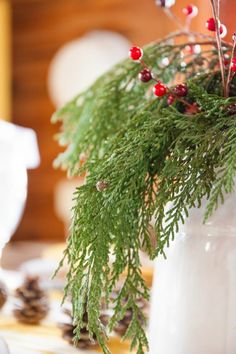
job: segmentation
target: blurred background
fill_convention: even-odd
[[[0,319],[0,334],[11,346],[12,354],[50,353],[67,353],[74,353],[74,348],[65,347],[56,325],[59,320],[60,304],[64,284],[66,268],[62,270],[57,279],[52,281],[51,276],[61,258],[69,228],[71,201],[74,188],[83,182],[82,178],[67,180],[65,171],[53,169],[53,161],[62,150],[54,139],[59,130],[59,125],[52,125],[50,121],[53,112],[86,88],[99,76],[119,61],[127,57],[130,46],[135,45],[141,46],[164,36],[176,29],[176,25],[169,20],[153,0],[0,0],[0,262],[0,277],[10,288],[10,298]],[[44,283],[44,288],[47,292],[52,289],[51,312],[45,325],[31,331],[31,335],[40,334],[43,340],[28,336],[29,327],[18,326],[12,315],[12,307],[16,304],[12,295],[24,276],[29,274],[39,277]],[[229,38],[236,29],[235,24],[236,0],[221,0],[222,12],[222,21],[228,28]],[[193,21],[193,30],[205,32],[204,24],[211,15],[210,1],[202,0],[191,0],[199,9],[199,15]],[[153,265],[142,253],[143,274],[148,286],[152,286]],[[189,1],[177,0],[173,10],[181,19],[183,16],[182,9]],[[113,350],[113,354],[127,354],[127,344],[124,350],[115,342]],[[3,287],[0,279],[0,306]],[[0,338],[0,353],[9,353],[2,350]],[[27,282],[21,290],[27,291]],[[46,346],[38,351],[39,344]],[[54,294],[55,289],[60,290],[60,294]],[[70,340],[73,336],[73,327]]]
[[[153,0],[0,0],[0,118],[10,121],[15,124],[33,129],[37,135],[41,162],[39,167],[28,171],[28,195],[23,217],[12,239],[13,244],[21,242],[55,243],[64,241],[68,224],[71,195],[73,188],[80,181],[66,181],[65,172],[53,169],[52,164],[60,149],[53,138],[60,128],[50,124],[50,117],[54,111],[77,93],[85,88],[113,64],[127,56],[127,50],[131,44],[143,45],[165,35],[176,28],[157,6]],[[222,17],[230,32],[234,31],[234,11],[236,7],[235,0],[222,0]],[[210,15],[209,1],[195,0],[192,2],[200,8],[200,14],[193,22],[193,29],[204,30],[205,19]],[[182,16],[183,1],[177,1],[174,8],[177,15]],[[9,258],[17,261],[10,252],[5,252],[6,262],[11,266]]]

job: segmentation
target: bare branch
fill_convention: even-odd
[[[219,6],[220,4],[219,0],[217,0],[217,5],[215,0],[210,0],[211,2],[212,8],[216,26],[216,36],[217,46],[219,57],[220,71],[221,71],[223,90],[223,94],[226,98],[227,94],[227,91],[225,73],[224,60],[224,56],[222,48],[222,43],[220,35],[220,22],[218,14],[219,10]]]

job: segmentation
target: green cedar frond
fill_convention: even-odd
[[[78,157],[80,153],[87,153],[91,159],[103,156],[104,150],[109,149],[109,139],[108,138],[119,132],[122,127],[125,128],[132,116],[144,109],[147,102],[152,98],[151,83],[141,84],[137,77],[140,70],[140,65],[127,59],[116,66],[109,72],[98,79],[90,89],[76,97],[64,107],[53,115],[52,122],[62,121],[62,131],[57,137],[61,146],[68,146],[65,152],[61,154],[55,162],[56,167],[61,166],[68,169],[69,174],[74,175],[78,174]],[[147,46],[144,50],[144,61],[153,69],[156,74],[157,78],[168,84],[174,80],[177,74],[183,75],[188,78],[194,75],[196,68],[199,73],[204,73],[217,67],[217,53],[214,46],[210,49],[206,49],[199,55],[187,54],[184,58],[181,52],[187,44],[174,45],[166,41],[157,43],[153,43]],[[212,65],[207,71],[205,65],[201,66],[197,65],[197,58],[207,59],[210,54],[213,64],[215,58],[215,65]],[[169,62],[168,66],[164,62],[167,58]],[[183,66],[184,61],[188,61],[187,65]]]
[[[132,309],[132,320],[125,336],[131,340],[131,347],[136,349],[137,353],[142,354],[148,349],[148,343],[143,326],[145,319],[137,306],[137,299],[141,296],[148,300],[149,292],[141,274],[140,250],[145,248],[151,259],[158,255],[165,255],[165,250],[176,235],[180,223],[184,223],[190,208],[201,206],[202,199],[207,198],[209,202],[206,212],[206,218],[210,216],[225,193],[230,193],[233,188],[233,180],[236,169],[236,114],[228,115],[227,106],[232,103],[236,103],[236,97],[226,98],[219,96],[221,83],[217,67],[196,66],[196,57],[189,57],[183,72],[181,51],[186,45],[176,45],[168,42],[152,44],[145,49],[145,60],[158,74],[158,78],[170,84],[177,75],[184,77],[188,85],[187,103],[196,102],[201,110],[195,114],[186,114],[183,102],[177,102],[172,106],[168,106],[165,99],[153,99],[149,84],[145,85],[136,80],[140,68],[139,64],[125,61],[100,78],[89,90],[76,98],[56,114],[55,119],[62,119],[63,128],[59,138],[60,143],[68,145],[66,152],[60,156],[58,162],[68,169],[71,174],[79,174],[78,157],[83,151],[89,156],[85,166],[88,173],[85,185],[77,189],[74,196],[73,221],[66,251],[64,255],[69,267],[67,278],[66,295],[71,295],[73,303],[73,316],[77,325],[76,336],[78,340],[83,323],[84,310],[88,312],[88,327],[91,337],[95,334],[104,352],[109,353],[106,343],[107,334],[99,319],[103,297],[109,302],[110,296],[125,271],[125,279],[121,290],[114,302],[114,311],[108,327],[111,331],[117,322],[123,318],[127,308]],[[155,219],[156,239],[156,249],[150,243],[149,228],[153,215]],[[217,55],[214,46],[201,54],[201,58],[207,61],[209,54],[212,61]],[[96,189],[97,181],[106,181],[108,187],[101,192]],[[167,56],[171,64],[163,68],[161,64]],[[231,86],[231,94],[235,97],[235,80]]]

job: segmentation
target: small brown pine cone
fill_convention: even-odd
[[[8,297],[7,290],[7,289],[5,285],[1,280],[0,282],[0,309],[4,306],[7,300],[7,295]]]
[[[108,183],[105,181],[99,181],[96,183],[96,187],[97,191],[101,192],[107,189],[108,187]]]
[[[13,311],[14,316],[16,317],[18,321],[25,324],[29,324],[33,325],[38,324],[47,316],[49,310],[48,299],[44,291],[40,288],[39,281],[38,277],[27,277],[23,285],[16,289],[16,296],[19,300],[19,304],[17,306]]]
[[[116,326],[114,328],[114,332],[118,335],[122,337],[124,336],[132,320],[133,312],[131,308],[128,308],[124,316],[121,320],[117,322]],[[147,315],[148,313],[148,303],[146,299],[139,297],[141,298],[137,299],[136,304],[141,311],[145,314]],[[112,293],[112,296],[113,302],[116,297],[117,297],[119,292],[118,291],[114,291],[116,292]],[[127,299],[124,299],[123,302],[123,306],[125,306],[127,302]]]
[[[93,337],[93,340],[91,340],[89,332],[86,327],[86,325],[88,322],[88,317],[86,311],[83,317],[83,321],[85,325],[80,331],[80,338],[76,343],[74,340],[75,335],[74,330],[75,332],[76,327],[73,323],[73,320],[72,315],[70,310],[67,309],[63,311],[68,317],[69,319],[69,323],[61,323],[60,322],[59,327],[62,331],[62,338],[63,338],[70,344],[75,346],[79,349],[84,349],[82,350],[90,349],[98,345],[95,334]],[[100,318],[100,319],[104,326],[107,325],[108,321],[108,317],[106,314],[102,314]]]
[[[116,326],[114,328],[114,332],[120,336],[123,337],[125,334],[132,320],[132,310],[130,309],[128,309],[123,319],[119,321],[118,322]]]
[[[62,331],[62,338],[66,340],[70,345],[73,345],[80,349],[89,349],[92,347],[97,345],[96,337],[95,336],[92,342],[89,335],[89,333],[86,328],[87,327],[82,328],[80,332],[80,339],[76,342],[75,343],[74,338],[75,336],[74,331],[76,327],[72,324],[66,323],[62,323],[58,325],[60,326],[59,327]]]
[[[40,323],[46,316],[46,314],[45,313],[41,313],[26,311],[23,309],[14,309],[13,312],[14,315],[18,321],[25,324],[36,325]]]
[[[73,339],[74,335],[73,332],[75,328],[72,324],[66,323],[59,323],[58,326],[62,331],[62,338],[64,339],[72,345],[73,343]]]

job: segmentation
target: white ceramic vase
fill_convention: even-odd
[[[202,222],[205,209],[205,203],[201,209],[192,209],[186,224],[182,226],[174,241],[166,251],[167,259],[160,258],[156,261],[154,281],[152,292],[151,310],[149,330],[150,348],[150,354],[236,354],[236,193],[226,196],[225,203],[218,208],[211,219],[204,226]]]
[[[37,167],[39,163],[39,154],[36,135],[34,131],[27,128],[23,128],[7,122],[0,120],[0,259],[2,250],[16,229],[22,217],[27,195],[27,169]]]

